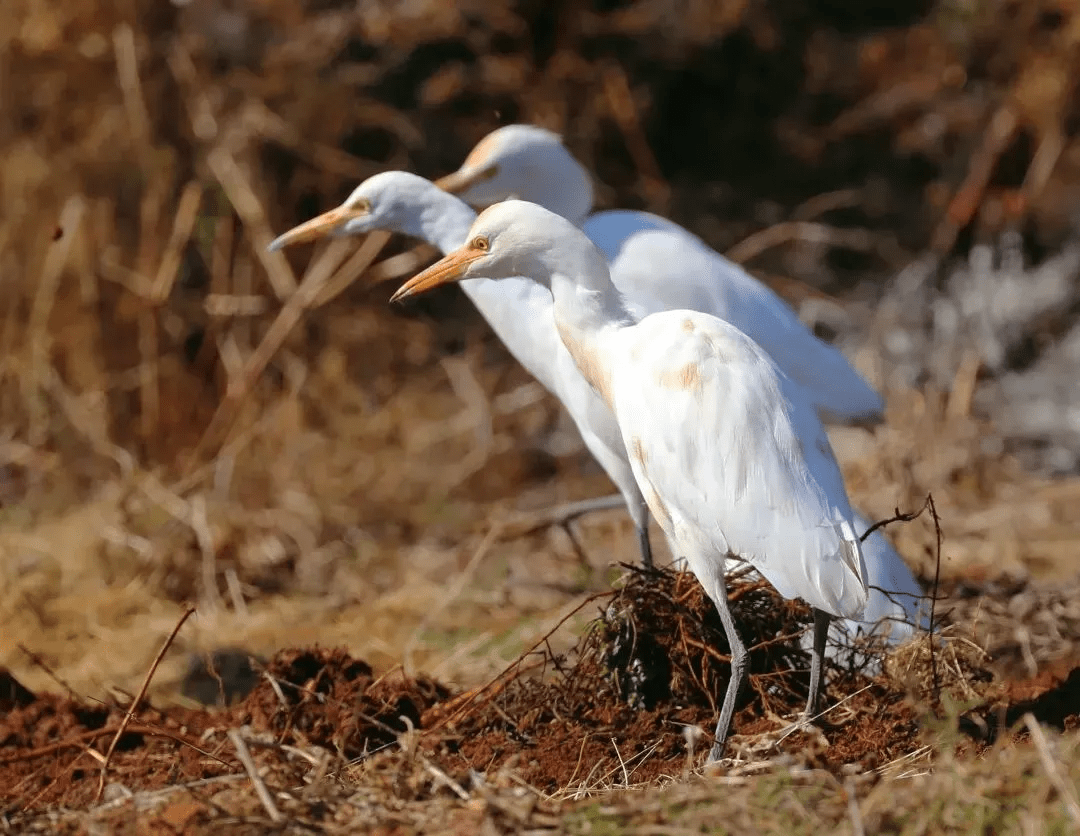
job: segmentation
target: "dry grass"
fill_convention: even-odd
[[[311,782],[305,790],[277,802],[294,823],[295,831],[344,832],[381,828],[433,832],[504,832],[606,834],[698,833],[703,832],[812,834],[827,828],[837,834],[888,833],[1071,833],[1076,825],[1034,745],[996,747],[980,759],[942,760],[936,772],[879,784],[861,777],[844,780],[819,771],[776,768],[750,776],[691,776],[659,788],[609,794],[602,799],[576,803],[539,797],[507,775],[494,776],[490,783],[466,789],[422,757],[406,752],[383,755],[346,782],[331,776]],[[87,827],[102,827],[117,833],[131,832],[131,812],[137,809],[148,823],[196,832],[213,821],[215,805],[234,812],[218,824],[236,833],[260,832],[272,822],[245,783],[245,774],[216,781],[150,793],[107,803],[90,815],[58,811],[29,824],[23,832],[80,832]],[[1080,755],[1075,735],[1048,739],[1058,768],[1074,782],[1080,780]],[[321,817],[304,795],[317,797],[337,810],[331,822]]]
[[[176,700],[187,652],[236,645],[267,657],[283,646],[343,646],[381,670],[400,664],[466,687],[488,680],[549,628],[584,590],[606,587],[597,571],[633,554],[633,533],[619,511],[574,523],[585,561],[566,531],[541,527],[521,536],[520,514],[611,490],[552,401],[512,362],[456,294],[405,311],[386,307],[387,283],[422,265],[430,250],[373,236],[292,260],[264,250],[273,233],[341,196],[355,181],[388,166],[441,174],[500,117],[536,121],[580,137],[580,154],[608,183],[600,198],[687,212],[701,205],[694,189],[665,183],[643,124],[653,90],[609,60],[598,73],[578,47],[588,37],[626,38],[653,26],[664,5],[647,1],[611,16],[576,9],[545,62],[531,56],[530,26],[511,3],[486,4],[482,24],[442,3],[410,3],[389,15],[378,4],[307,14],[276,0],[243,6],[235,20],[210,1],[153,10],[94,0],[59,5],[13,0],[0,7],[0,280],[6,304],[0,318],[0,661],[34,691],[70,689],[98,700],[136,691],[164,637],[189,601],[199,606],[150,685],[153,699]],[[671,832],[722,823],[731,831],[788,827],[845,832],[967,832],[1064,828],[1068,822],[1043,752],[999,743],[981,759],[953,758],[947,736],[932,749],[933,775],[855,786],[856,807],[836,777],[769,767],[761,776],[682,781],[581,806],[522,787],[512,769],[475,788],[445,775],[407,746],[345,774],[299,756],[279,785],[299,788],[277,809],[298,822],[326,801],[340,829],[363,823],[454,829],[566,829],[572,832]],[[991,429],[970,410],[977,369],[961,365],[949,391],[890,390],[888,424],[874,435],[842,430],[833,434],[855,502],[875,517],[917,507],[931,491],[945,524],[944,578],[1061,577],[1080,540],[1080,481],[1036,482],[986,441]],[[1070,600],[1020,597],[980,600],[983,616],[955,607],[977,645],[1005,655],[1030,674],[1048,661],[1075,658]],[[138,805],[193,833],[223,804],[255,831],[268,813],[240,772],[212,790],[194,787],[113,800],[89,814],[44,813],[26,826],[116,827]],[[905,80],[956,59],[932,34],[910,34],[931,59],[909,67],[892,35],[868,38],[861,67],[867,96],[824,134],[805,133],[807,157],[890,116],[884,64]],[[1038,104],[1022,52],[1002,85],[1037,146],[1023,194],[1039,219],[1060,215],[1062,187],[1045,172],[1062,139],[1052,128],[1061,100]],[[624,55],[628,67],[646,68],[742,26],[767,45],[777,23],[755,3],[691,4],[693,13],[668,28],[659,56]],[[936,82],[915,92],[900,121],[943,108],[948,131],[997,159],[970,120],[996,106]],[[899,549],[925,576],[932,570],[933,530],[920,522],[891,529]],[[471,31],[478,60],[409,57]],[[1048,743],[1067,780],[1079,777],[1075,732]],[[1037,68],[1056,79],[1070,54],[1055,40]],[[954,198],[987,191],[975,164]],[[831,64],[810,72],[822,91],[840,84]],[[869,376],[886,379],[869,353],[855,355]],[[584,617],[552,638],[566,646]],[[53,673],[27,659],[21,645],[40,655]],[[703,234],[716,222],[692,217]],[[918,143],[913,127],[897,142]]]

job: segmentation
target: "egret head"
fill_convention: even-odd
[[[481,208],[506,199],[516,198],[536,203],[580,225],[592,208],[593,192],[590,177],[585,169],[568,151],[559,135],[535,125],[508,125],[491,132],[474,147],[459,170],[436,181],[437,185],[475,207]]]
[[[387,171],[370,177],[358,186],[342,204],[289,230],[271,242],[268,249],[275,250],[294,244],[312,241],[329,236],[357,235],[381,229],[416,234],[411,228],[418,209],[431,203],[431,197],[441,195],[436,186],[424,178],[402,171]]]
[[[603,261],[602,255],[576,227],[564,218],[532,203],[510,199],[488,208],[477,217],[470,230],[465,244],[407,282],[391,297],[394,301],[429,290],[440,285],[464,279],[499,279],[525,277],[549,287],[552,274],[561,269],[573,271],[582,258]]]

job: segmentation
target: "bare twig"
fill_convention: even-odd
[[[613,737],[610,739],[622,770],[624,782],[624,787],[630,788],[630,777],[626,767],[626,764],[619,750],[617,743],[617,738]]]
[[[548,642],[551,636],[571,618],[591,602],[614,595],[610,590],[588,596],[577,604],[567,613],[549,630],[485,685],[460,695],[461,699],[443,704],[450,708],[453,702],[452,711],[423,730],[420,734],[429,735],[455,720],[467,710],[477,706],[477,699],[483,695],[493,696],[501,691],[504,686],[504,682],[511,673],[522,668],[525,660],[542,645]]]
[[[958,234],[973,218],[980,205],[998,160],[1011,141],[1019,126],[1018,117],[1010,105],[1002,105],[993,115],[983,137],[981,145],[971,157],[967,175],[950,204],[945,216],[939,224],[932,237],[931,248],[935,254],[943,255],[952,249]]]
[[[615,494],[567,503],[561,505],[532,512],[523,512],[513,515],[506,523],[501,536],[507,539],[519,537],[541,529],[556,525],[564,525],[579,517],[595,512],[625,509],[625,500],[621,494]]]
[[[105,754],[105,760],[101,768],[98,788],[95,796],[94,803],[99,802],[104,791],[107,772],[111,758],[119,741],[137,710],[162,659],[186,620],[195,612],[195,607],[188,607],[182,615],[162,646],[148,671],[139,691],[122,720]]]
[[[58,676],[44,661],[39,655],[30,650],[20,643],[16,647],[30,659],[33,664],[41,668],[45,673],[65,690],[66,690],[71,698],[78,701],[80,697],[69,684]]]
[[[857,206],[863,201],[863,189],[841,189],[815,195],[805,201],[794,209],[791,214],[791,219],[795,221],[811,221],[830,211]]]
[[[919,510],[912,512],[900,512],[898,508],[894,510],[894,516],[878,521],[871,525],[860,537],[860,542],[865,542],[871,534],[880,529],[897,522],[911,522],[920,517],[929,508],[931,500],[929,494],[927,499]]]
[[[386,281],[414,273],[426,264],[431,262],[439,253],[436,248],[427,244],[421,244],[413,248],[397,255],[385,259],[377,264],[373,265],[368,275],[372,282]]]
[[[198,72],[189,53],[181,44],[179,39],[174,39],[172,48],[168,56],[169,67],[178,84],[185,93],[184,99],[195,136],[201,140],[208,141],[216,137],[219,131],[219,126],[209,99],[203,91]]]
[[[271,111],[260,101],[250,101],[246,107],[245,118],[253,121],[260,136],[274,141],[290,149],[324,171],[346,180],[360,181],[381,169],[372,161],[354,156],[340,149],[313,140],[303,134],[291,123]]]
[[[118,732],[119,726],[108,726],[83,732],[66,739],[30,750],[21,751],[13,755],[0,758],[0,765],[30,760],[67,749],[79,747],[86,742]],[[198,753],[227,767],[232,765],[180,735],[148,724],[129,724],[123,733],[165,738],[187,747]],[[104,758],[102,754],[94,752],[97,757]]]
[[[222,608],[221,598],[217,585],[217,560],[214,539],[210,528],[205,499],[202,494],[197,494],[190,499],[188,522],[194,533],[201,553],[202,595],[203,603],[214,613]]]
[[[202,198],[202,186],[196,181],[191,181],[186,184],[178,203],[171,233],[150,290],[150,301],[154,304],[160,304],[167,299],[179,274],[184,250],[194,230]]]
[[[793,241],[801,241],[864,252],[875,251],[881,244],[880,236],[867,229],[853,228],[839,228],[816,222],[804,221],[785,221],[768,227],[750,235],[726,251],[725,256],[736,263],[743,264],[771,248]]]
[[[470,801],[470,794],[456,781],[449,776],[445,772],[422,755],[419,755],[420,759],[425,768],[433,777],[437,782],[449,788],[463,801]]]
[[[128,450],[116,444],[109,438],[107,424],[85,408],[85,403],[65,386],[56,368],[50,365],[45,367],[43,380],[46,390],[56,403],[73,428],[89,442],[94,452],[115,462],[124,478],[130,477],[134,472],[136,463],[134,458]]]
[[[216,449],[231,428],[238,406],[247,396],[257,379],[283,344],[291,331],[301,320],[306,310],[317,305],[320,295],[333,278],[328,274],[334,265],[333,257],[329,256],[316,262],[296,291],[290,295],[258,346],[247,360],[242,374],[235,378],[230,377],[227,393],[205,430],[187,464],[188,473],[200,464],[202,457]],[[341,267],[337,275],[359,275],[374,259],[387,238],[379,233],[373,233],[368,240],[375,239],[379,247],[363,248],[363,260],[358,260],[359,252]],[[338,251],[329,247],[327,253]]]
[[[1023,718],[1039,756],[1047,776],[1063,801],[1070,817],[1076,827],[1080,828],[1080,800],[1078,800],[1076,789],[1061,772],[1052,754],[1047,740],[1039,723],[1031,712],[1026,712]]]
[[[283,253],[267,249],[273,238],[263,205],[234,157],[223,147],[216,147],[207,155],[207,163],[222,186],[250,236],[256,256],[262,264],[275,293],[282,300],[290,298],[297,292],[297,281]]]
[[[605,65],[602,71],[603,85],[608,107],[623,135],[626,146],[634,162],[647,198],[655,209],[662,212],[669,203],[671,190],[664,178],[654,154],[647,140],[638,109],[625,72],[620,64],[612,62]]]
[[[325,286],[318,291],[313,307],[320,307],[333,299],[345,290],[366,270],[370,267],[391,236],[389,232],[378,230],[368,234],[361,245],[345,263],[326,282]]]
[[[234,747],[241,762],[245,769],[259,799],[271,820],[275,823],[280,823],[284,818],[274,803],[273,799],[261,777],[258,773],[258,769],[242,736],[238,729],[233,728],[228,730],[227,734]]]
[[[844,787],[847,798],[847,802],[848,812],[852,825],[853,836],[865,836],[865,829],[859,805],[855,783],[852,777],[848,776],[845,781]]]
[[[227,588],[232,604],[234,612],[243,618],[247,618],[248,612],[240,581],[236,572],[231,566],[225,570],[225,576]]]
[[[941,558],[942,534],[940,521],[932,495],[928,493],[927,498],[927,503],[934,523],[936,544],[935,555],[935,571],[933,584],[931,592],[931,606],[927,639],[929,643],[932,678],[936,699],[940,692],[940,687],[936,656],[933,639],[936,613],[936,605],[939,593]]]
[[[137,51],[132,27],[126,23],[120,23],[113,31],[113,45],[117,68],[118,82],[122,92],[124,105],[127,115],[132,138],[139,147],[140,152],[145,153],[150,149],[151,121],[144,97],[139,74]]]
[[[36,284],[37,288],[29,318],[30,355],[33,386],[27,400],[30,413],[28,441],[35,448],[43,447],[47,433],[48,411],[40,392],[45,388],[52,370],[49,359],[52,341],[48,327],[48,322],[64,271],[85,210],[85,205],[81,196],[76,195],[69,198],[61,211],[59,223],[65,234],[49,248],[39,277]]]

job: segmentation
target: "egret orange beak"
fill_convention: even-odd
[[[367,214],[367,209],[342,205],[326,212],[294,227],[272,241],[268,246],[268,250],[273,251],[295,244],[317,240],[330,234],[336,229],[350,220]]]
[[[451,194],[461,194],[476,183],[491,179],[498,174],[498,165],[492,165],[484,168],[474,167],[465,167],[436,180],[434,185]]]
[[[469,247],[464,247],[450,253],[440,260],[412,278],[395,292],[389,301],[394,302],[407,297],[428,291],[438,286],[450,283],[461,279],[470,264],[487,254],[487,250],[476,249]]]

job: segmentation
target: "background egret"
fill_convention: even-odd
[[[437,184],[478,208],[512,197],[534,202],[574,222],[602,250],[609,262],[612,280],[622,293],[649,312],[680,309],[702,311],[726,320],[756,341],[788,376],[808,388],[819,411],[826,420],[843,423],[870,423],[882,420],[883,400],[837,349],[819,340],[778,295],[681,226],[651,213],[622,210],[592,213],[593,191],[589,173],[568,151],[557,134],[533,125],[507,125],[492,132],[477,144],[458,171],[438,180]]]

